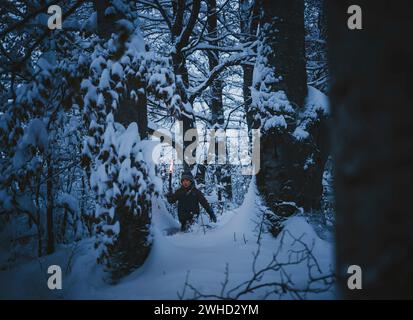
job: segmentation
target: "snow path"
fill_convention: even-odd
[[[198,224],[191,233],[177,233],[173,235],[166,235],[166,229],[179,227],[179,223],[171,217],[161,201],[153,204],[153,226],[154,242],[149,257],[143,266],[114,285],[109,285],[102,280],[103,273],[101,267],[96,265],[92,239],[81,241],[73,256],[71,271],[63,275],[63,290],[57,291],[48,290],[46,286],[46,266],[53,264],[61,265],[64,270],[68,264],[68,257],[73,249],[63,248],[51,256],[43,257],[40,261],[30,262],[5,271],[0,271],[0,298],[12,297],[29,298],[108,299],[178,299],[177,291],[182,292],[186,277],[189,271],[189,282],[200,291],[207,294],[219,294],[221,287],[221,283],[224,279],[224,272],[227,264],[230,273],[228,289],[250,278],[252,273],[253,252],[257,251],[257,227],[260,221],[256,204],[256,186],[252,182],[242,206],[219,217],[216,228],[207,230],[205,235]],[[284,228],[298,237],[304,233],[303,241],[310,245],[314,242],[314,253],[323,271],[328,272],[332,267],[332,244],[319,239],[311,227],[303,217],[291,217]],[[264,234],[257,266],[262,266],[270,261],[279,244],[279,240]],[[298,284],[306,282],[307,266],[295,266],[291,271]],[[258,299],[266,293],[261,290],[243,298]],[[333,292],[327,292],[308,298],[334,298]],[[284,243],[286,247],[292,248],[286,236]],[[185,298],[192,298],[192,293],[187,290]],[[204,222],[208,221],[207,215],[203,214]]]

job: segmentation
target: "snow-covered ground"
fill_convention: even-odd
[[[179,227],[179,223],[168,214],[161,199],[153,202],[153,227],[154,243],[149,257],[143,266],[114,285],[104,282],[104,273],[101,266],[97,265],[92,239],[83,240],[74,245],[59,247],[55,254],[16,265],[9,269],[0,270],[0,299],[22,298],[32,299],[178,299],[178,293],[182,294],[186,278],[191,285],[204,294],[220,294],[222,283],[225,279],[225,270],[228,265],[228,290],[251,278],[253,274],[252,268],[254,253],[258,250],[257,237],[259,230],[261,215],[256,195],[256,187],[253,179],[242,206],[219,217],[215,228],[207,228],[205,235],[201,225],[195,225],[191,233],[177,233],[172,235],[167,231]],[[313,248],[313,253],[323,274],[331,273],[333,269],[333,244],[319,238],[303,216],[295,216],[287,220],[284,230],[284,236],[279,236],[275,239],[267,234],[261,235],[260,253],[256,261],[256,269],[259,270],[271,261],[275,252],[282,246],[277,258],[279,262],[285,262],[288,257],[295,259],[299,256],[290,251],[302,249],[303,243]],[[308,269],[306,261],[286,268],[287,274],[290,275],[295,287],[302,288],[308,281]],[[53,264],[61,266],[63,273],[63,290],[48,290],[47,285],[47,267]],[[335,296],[333,288],[326,292],[309,294],[306,298],[315,299],[333,299]],[[280,272],[269,271],[258,284],[281,280]],[[262,288],[240,298],[259,299],[264,297],[269,288]],[[184,298],[193,298],[193,293],[187,286]],[[319,275],[315,265],[313,275]],[[208,221],[207,215],[203,214],[204,222]],[[291,235],[303,242],[294,241]],[[282,298],[292,298],[287,294]]]

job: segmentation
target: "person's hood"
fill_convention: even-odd
[[[181,176],[181,182],[183,179],[187,179],[191,181],[193,185],[194,181],[194,178],[191,172],[189,171],[184,171]]]

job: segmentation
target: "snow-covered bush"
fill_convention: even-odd
[[[138,28],[124,23],[120,26],[125,28],[129,35],[125,44],[116,33],[105,43],[97,45],[92,56],[88,77],[82,81],[81,86],[84,96],[84,119],[89,129],[84,141],[82,153],[82,161],[90,175],[90,184],[96,195],[97,240],[96,245],[99,251],[98,262],[103,263],[111,272],[112,279],[116,279],[129,272],[143,263],[150,249],[150,235],[151,197],[155,194],[153,184],[148,174],[149,169],[140,148],[140,134],[136,119],[129,119],[127,128],[115,120],[117,115],[123,113],[122,105],[125,100],[131,99],[135,102],[134,107],[138,108],[142,94],[151,96],[169,109],[171,114],[180,114],[180,97],[176,93],[175,83],[169,60],[158,56],[151,52],[146,51]]]
[[[151,206],[151,197],[154,192],[154,187],[149,178],[147,166],[143,159],[137,124],[133,121],[126,130],[119,124],[114,122],[112,112],[107,117],[107,126],[103,136],[103,142],[102,147],[90,179],[91,185],[97,196],[96,215],[99,219],[97,226],[97,239],[96,246],[99,250],[98,262],[105,264],[112,272],[112,277],[117,278],[143,262],[146,257],[150,242],[149,230]]]
[[[20,226],[26,235],[36,234],[38,243],[37,252],[39,256],[44,254],[46,245],[46,253],[53,253],[55,242],[71,241],[82,233],[81,214],[88,216],[84,209],[88,194],[83,189],[82,210],[68,212],[68,207],[62,206],[58,199],[62,193],[80,192],[82,173],[78,159],[82,131],[79,120],[79,83],[83,76],[85,57],[79,49],[68,51],[66,46],[62,46],[57,50],[52,50],[53,41],[61,41],[58,34],[54,40],[43,44],[44,52],[34,60],[32,69],[28,68],[32,78],[21,82],[15,89],[14,96],[9,92],[9,97],[0,117],[0,139],[2,143],[1,157],[0,201],[1,211],[13,215],[18,220],[20,215],[27,215],[28,227]],[[67,222],[73,226],[73,232],[66,234]]]

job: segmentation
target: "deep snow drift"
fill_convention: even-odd
[[[183,294],[185,299],[193,298],[193,291],[188,287],[183,291],[186,278],[194,288],[205,294],[220,294],[222,283],[225,279],[225,270],[228,265],[228,278],[227,291],[252,277],[253,254],[258,250],[257,240],[262,215],[256,193],[255,182],[253,178],[242,207],[219,215],[217,225],[204,231],[200,224],[195,225],[192,232],[171,234],[171,230],[179,227],[179,223],[172,218],[167,212],[161,199],[153,201],[153,229],[154,243],[149,257],[143,266],[114,285],[103,282],[104,274],[101,266],[96,265],[92,239],[83,240],[74,245],[58,247],[55,254],[20,264],[6,270],[0,270],[0,298],[57,299],[176,299]],[[288,218],[284,230],[284,236],[280,235],[275,239],[268,234],[261,234],[260,254],[256,260],[256,269],[259,270],[271,261],[273,254],[282,246],[276,261],[285,262],[288,257],[295,259],[293,251],[301,250],[304,243],[312,248],[312,252],[318,263],[313,266],[313,275],[318,276],[331,273],[333,269],[333,244],[320,239],[302,215]],[[284,278],[289,275],[295,287],[301,288],[307,284],[308,276],[308,267],[305,260],[298,265],[288,266]],[[63,290],[48,290],[47,285],[47,267],[53,264],[61,266],[63,273]],[[264,287],[239,298],[258,299],[266,297],[270,299],[278,299],[277,295],[266,296],[270,288]],[[325,292],[308,294],[305,298],[316,299],[335,298],[334,288]],[[271,271],[264,274],[260,284],[281,280],[280,272]],[[203,213],[203,221],[207,222],[209,218]],[[281,298],[295,298],[287,294]],[[301,240],[295,242],[291,235]]]

